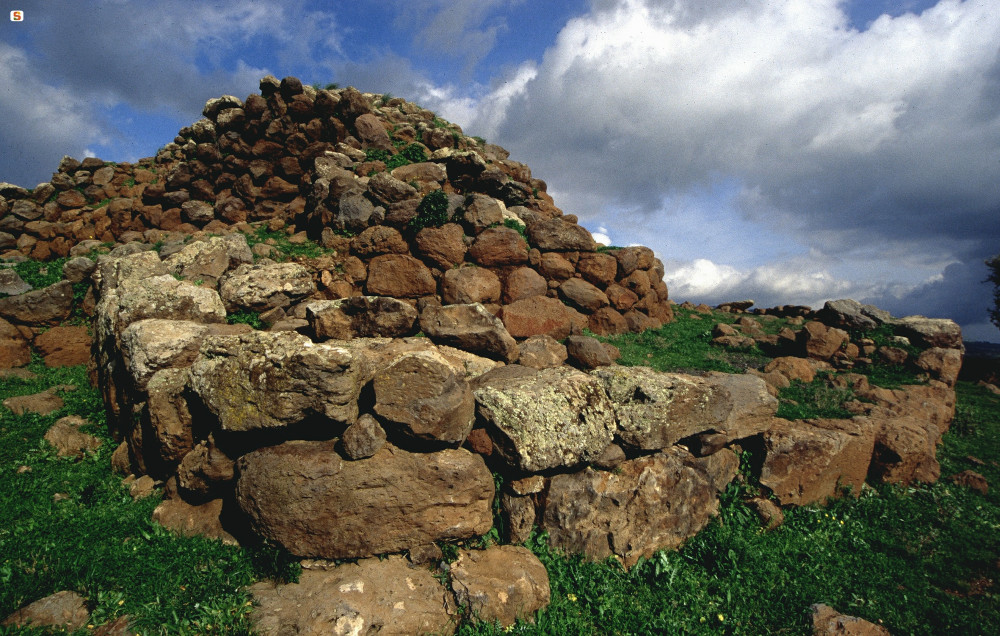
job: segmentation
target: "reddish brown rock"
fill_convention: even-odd
[[[539,271],[546,279],[559,282],[572,278],[575,272],[575,266],[560,254],[552,252],[548,252],[540,255]]]
[[[365,413],[360,416],[356,422],[347,427],[342,437],[342,442],[345,454],[351,459],[364,459],[375,454],[386,443],[386,434],[384,430],[375,418],[369,414]]]
[[[640,333],[646,330],[659,328],[662,323],[658,320],[647,315],[639,311],[632,310],[625,313],[623,317],[624,318],[629,332],[636,333]]]
[[[382,254],[408,254],[409,248],[399,232],[395,229],[384,225],[378,225],[367,228],[351,241],[351,251],[356,255],[364,257],[376,256]]]
[[[451,269],[445,272],[441,279],[441,292],[443,303],[450,304],[495,303],[500,299],[501,285],[499,278],[491,271],[483,267],[470,266]]]
[[[783,505],[823,504],[827,498],[839,496],[844,488],[851,488],[856,497],[866,479],[875,441],[876,430],[874,423],[864,417],[851,420],[828,419],[785,422],[778,420],[764,435],[766,454],[761,474],[761,484],[769,488]]]
[[[837,328],[828,327],[819,321],[808,321],[799,333],[799,340],[802,345],[807,356],[819,360],[828,360],[850,340],[847,332]]]
[[[936,347],[964,350],[962,339],[961,329],[954,321],[947,319],[933,319],[920,316],[910,316],[902,318],[895,326],[896,333],[908,337],[915,345],[932,348]]]
[[[618,267],[616,258],[608,254],[598,253],[582,253],[576,265],[576,271],[580,273],[585,280],[603,289],[615,282]]]
[[[441,226],[424,228],[418,232],[415,239],[417,255],[431,262],[442,269],[449,269],[453,266],[463,262],[468,248],[463,240],[464,232],[461,226],[455,223],[449,223]]]
[[[283,546],[295,555],[330,559],[353,558],[399,551],[441,540],[463,539],[484,534],[492,525],[493,477],[480,456],[458,449],[415,454],[387,445],[370,458],[345,462],[335,451],[335,442],[309,442],[293,441],[247,453],[238,462],[237,501],[260,536]]]
[[[237,540],[223,528],[220,519],[222,513],[223,499],[216,499],[197,505],[190,504],[178,498],[165,500],[154,509],[152,516],[153,521],[170,530],[183,536],[201,536],[212,539],[217,539],[228,545],[237,545]]]
[[[764,369],[765,373],[777,372],[783,376],[788,380],[797,380],[807,384],[812,382],[815,377],[816,370],[814,366],[809,360],[802,358],[790,356],[774,358]]]
[[[99,438],[81,431],[80,426],[87,424],[86,420],[76,414],[58,419],[48,430],[43,438],[56,449],[57,454],[61,456],[79,458],[88,452],[93,451],[101,446],[102,442]]]
[[[0,622],[0,626],[11,627],[56,627],[62,630],[71,631],[82,629],[87,625],[90,615],[85,605],[86,600],[74,592],[68,591],[60,591],[36,601],[17,610]]]
[[[596,338],[579,335],[571,335],[564,340],[568,356],[573,365],[585,370],[589,370],[613,364],[612,360],[600,342]]]
[[[583,312],[589,314],[609,305],[608,297],[599,289],[581,278],[569,278],[558,287],[560,297],[564,299],[571,305]]]
[[[885,628],[863,619],[842,614],[831,607],[824,604],[815,604],[810,607],[812,611],[813,636],[890,636],[890,632]]]
[[[954,475],[950,479],[953,483],[969,488],[978,492],[984,496],[988,494],[988,480],[981,474],[972,470],[966,470]]]
[[[545,295],[548,289],[547,281],[531,267],[521,267],[509,273],[504,283],[503,290],[503,303],[508,304],[528,297]]]
[[[415,298],[435,294],[436,285],[430,270],[421,262],[411,256],[399,254],[389,254],[374,257],[369,263],[366,290],[369,295],[380,296],[390,296],[396,298]]]
[[[519,346],[519,352],[518,363],[527,367],[538,369],[557,367],[566,362],[568,356],[567,347],[550,336],[544,334],[532,336],[524,340]]]
[[[465,607],[474,621],[498,622],[505,627],[513,625],[519,619],[534,623],[534,613],[548,606],[550,599],[549,579],[546,569],[534,554],[525,547],[508,545],[491,547],[484,550],[462,550],[450,569],[451,586],[459,605]]]
[[[520,233],[513,229],[505,227],[493,227],[485,230],[477,236],[475,241],[470,248],[468,254],[472,260],[482,266],[492,267],[527,264],[528,258],[529,246]]]
[[[553,218],[540,220],[528,225],[527,232],[532,245],[543,251],[555,251],[560,252],[579,251],[592,252],[596,250],[597,245],[589,231],[577,224],[568,222],[560,218]]]
[[[516,301],[504,306],[501,311],[500,316],[507,331],[515,338],[525,338],[536,335],[548,335],[557,340],[562,340],[570,334],[572,325],[570,316],[564,304],[555,299],[542,296],[536,296]]]
[[[12,397],[8,398],[3,401],[3,405],[18,415],[30,412],[42,415],[48,415],[64,406],[63,400],[56,394],[55,387],[36,394]]]
[[[603,336],[620,334],[628,331],[628,325],[623,316],[615,310],[608,307],[602,307],[590,315],[588,321],[588,326],[593,333]]]
[[[10,368],[23,366],[29,363],[31,359],[30,345],[17,328],[0,317],[0,369]]]
[[[578,473],[554,475],[550,480],[541,526],[548,532],[550,544],[570,553],[581,553],[591,560],[601,560],[616,554],[629,568],[643,557],[647,558],[658,550],[675,548],[702,529],[719,508],[716,490],[704,464],[679,447],[672,447],[660,453],[623,462],[615,472],[596,471],[588,467]]]
[[[194,447],[192,420],[185,393],[188,388],[188,368],[163,369],[155,373],[147,383],[146,415],[148,419],[151,432],[155,440],[155,455],[159,462],[168,467],[176,466]]]
[[[72,308],[73,298],[73,290],[72,285],[69,281],[63,280],[46,288],[0,299],[0,317],[12,322],[37,326],[58,324],[68,317]]]
[[[91,350],[91,338],[86,327],[58,326],[50,329],[36,337],[33,343],[36,349],[44,356],[46,367],[72,366],[85,364],[90,360]]]
[[[402,355],[389,366],[375,373],[373,383],[375,402],[374,409],[390,430],[398,430],[410,438],[450,443],[462,443],[470,433],[475,417],[475,404],[471,390],[466,380],[449,364],[439,356],[431,352],[417,352]]]
[[[647,270],[654,266],[655,260],[655,256],[653,252],[650,248],[642,246],[632,246],[611,252],[618,262],[618,277],[623,279],[627,277],[637,270]]]
[[[266,636],[280,636],[288,634],[309,634],[339,636],[367,634],[453,634],[457,626],[453,597],[435,578],[429,569],[411,566],[404,557],[394,555],[384,559],[366,559],[353,563],[345,563],[330,569],[305,570],[297,583],[279,585],[269,582],[257,583],[250,587],[255,603],[253,619],[256,633]]]
[[[211,433],[208,439],[201,442],[185,455],[177,470],[177,483],[182,492],[191,500],[203,501],[217,493],[221,494],[221,487],[234,478],[234,461],[217,446]]]
[[[922,352],[916,361],[916,365],[929,373],[932,378],[939,380],[950,386],[954,386],[958,379],[962,363],[962,354],[960,350],[935,347]]]
[[[420,329],[435,343],[451,346],[473,353],[510,363],[518,358],[517,343],[504,327],[502,322],[480,304],[460,304],[462,305],[430,306],[426,307],[420,317]]]

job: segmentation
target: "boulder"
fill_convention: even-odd
[[[0,294],[12,296],[19,295],[32,290],[33,287],[21,279],[16,270],[8,267],[0,268]]]
[[[964,350],[964,345],[962,339],[961,328],[953,321],[949,319],[933,319],[920,316],[907,316],[894,323],[895,332],[910,339],[913,344],[922,347],[935,347]]]
[[[468,256],[476,263],[485,267],[498,267],[512,265],[522,265],[528,263],[529,249],[527,243],[520,233],[513,229],[505,227],[494,227],[482,231],[469,249]]]
[[[299,263],[261,263],[252,265],[247,264],[241,265],[220,279],[219,292],[227,311],[249,310],[259,312],[279,307],[283,308],[317,291],[311,272]]]
[[[550,599],[549,579],[546,569],[531,551],[521,546],[505,545],[491,547],[484,550],[460,550],[458,557],[449,570],[452,590],[459,605],[465,607],[474,620],[490,622],[497,621],[504,627],[512,626],[518,619],[534,623],[534,613],[548,606]]]
[[[346,462],[335,452],[335,442],[292,441],[251,452],[238,459],[237,501],[259,535],[282,546],[295,555],[330,559],[355,558],[404,550],[441,540],[465,539],[486,533],[492,526],[493,477],[480,456],[461,449],[449,449],[431,453],[410,453],[386,444],[370,458]]]
[[[891,320],[891,316],[886,312],[871,305],[865,305],[851,299],[826,301],[823,308],[816,313],[816,318],[829,326],[852,330],[868,331],[876,328],[880,325]]]
[[[540,524],[549,534],[549,544],[570,553],[579,553],[596,562],[616,554],[628,567],[662,549],[673,549],[702,529],[719,508],[716,490],[704,464],[679,447],[671,447],[660,453],[622,462],[614,472],[599,471],[588,467],[576,473],[554,475],[550,480]]]
[[[357,117],[354,122],[358,137],[367,147],[390,151],[393,149],[389,136],[380,119],[375,115],[371,113],[366,113]]]
[[[463,240],[464,232],[461,226],[456,223],[448,223],[438,227],[428,227],[420,230],[415,237],[416,254],[442,269],[448,269],[463,262],[468,248]]]
[[[21,415],[27,413],[35,413],[41,415],[48,415],[60,409],[64,406],[64,402],[56,393],[56,386],[45,391],[35,394],[11,397],[3,400],[3,406],[11,410],[17,415]]]
[[[417,331],[417,310],[410,304],[394,298],[378,296],[356,296],[348,298],[331,301],[313,301],[306,306],[306,317],[317,339],[347,339],[355,337],[388,337],[393,338],[414,335]]]
[[[544,334],[529,337],[519,344],[518,363],[524,366],[539,369],[557,367],[565,363],[568,357],[568,352],[565,346],[550,336]]]
[[[585,336],[571,335],[564,340],[568,356],[573,365],[585,370],[595,369],[599,367],[612,365],[613,361],[608,352],[596,338]]]
[[[873,482],[893,483],[905,486],[915,482],[930,483],[936,482],[940,476],[940,466],[936,457],[937,444],[940,439],[942,431],[926,418],[918,415],[903,415],[876,420],[876,432],[874,450],[871,460],[869,475]]]
[[[63,266],[63,274],[64,278],[72,283],[79,283],[89,279],[96,268],[96,263],[89,258],[81,256],[70,258]]]
[[[823,504],[828,498],[839,496],[843,488],[851,488],[857,496],[866,479],[875,441],[876,430],[873,422],[864,417],[850,420],[836,419],[820,419],[790,422],[779,420],[764,434],[765,455],[760,480],[761,484],[770,489],[782,505]]]
[[[409,249],[401,234],[394,228],[382,225],[369,227],[351,240],[351,250],[353,254],[362,257],[370,257],[385,254],[403,254],[408,253]]]
[[[113,252],[99,258],[95,269],[92,275],[98,297],[102,299],[112,290],[117,288],[121,283],[127,280],[136,281],[166,275],[169,271],[156,252],[151,250],[144,250],[136,252],[127,252],[115,256]]]
[[[474,193],[467,202],[462,213],[462,219],[472,235],[477,235],[487,228],[503,224],[506,208],[503,202],[486,195]]]
[[[223,431],[244,431],[285,427],[315,415],[324,418],[331,424],[347,425],[357,418],[357,401],[364,378],[369,376],[366,358],[346,348],[329,343],[316,344],[302,335],[286,332],[254,332],[233,336],[208,337],[203,343],[198,357],[191,366],[191,387],[217,419]]]
[[[562,255],[554,252],[546,252],[541,254],[538,267],[541,274],[548,280],[559,282],[566,280],[574,276],[576,270],[573,264]]]
[[[119,339],[119,346],[125,367],[131,374],[137,388],[143,391],[152,375],[161,369],[189,366],[198,355],[201,342],[209,332],[209,326],[192,321],[151,318],[134,322],[123,330]]]
[[[176,466],[194,447],[191,415],[185,393],[188,388],[189,372],[188,368],[165,368],[154,373],[147,382],[146,414],[155,443],[155,458],[163,465],[170,467]]]
[[[203,500],[215,494],[219,494],[220,486],[232,480],[234,476],[234,461],[217,446],[211,433],[208,439],[200,442],[189,452],[185,455],[177,468],[177,485],[188,496],[189,500]]]
[[[591,314],[588,319],[587,325],[592,332],[598,335],[604,336],[620,334],[628,332],[628,323],[621,314],[607,306],[598,309]]]
[[[519,353],[516,342],[506,329],[501,321],[478,303],[438,306],[428,305],[420,315],[420,329],[435,343],[451,346],[483,356],[508,362],[516,360]]]
[[[65,279],[43,289],[27,292],[17,295],[0,298],[0,318],[16,323],[35,325],[55,325],[69,317],[73,302],[73,285]]]
[[[615,412],[599,380],[575,369],[560,367],[526,373],[513,377],[480,378],[474,391],[478,416],[488,424],[488,431],[499,455],[514,469],[535,472],[558,467],[567,467],[595,459],[612,440],[615,430]]]
[[[558,300],[544,296],[535,296],[513,302],[501,308],[500,317],[507,331],[515,338],[525,338],[536,335],[547,335],[557,340],[561,340],[567,337],[571,332],[572,326],[571,317],[566,306]]]
[[[921,352],[916,362],[916,366],[927,372],[931,377],[944,383],[949,386],[954,386],[958,379],[962,364],[962,353],[960,349],[934,347]]]
[[[368,190],[373,199],[384,204],[388,205],[414,198],[418,196],[418,191],[412,186],[393,177],[388,172],[380,172],[372,177],[369,181],[368,186]]]
[[[278,636],[288,634],[321,634],[333,636],[353,636],[363,634],[451,634],[455,632],[454,602],[449,593],[426,568],[413,568],[404,557],[394,555],[384,559],[365,559],[355,563],[345,563],[329,570],[305,570],[297,583],[278,585],[268,582],[256,583],[250,587],[255,607],[253,617],[255,632],[267,636]]]
[[[625,278],[632,274],[635,270],[647,270],[654,266],[656,260],[653,252],[650,248],[643,246],[632,246],[612,251],[611,253],[616,259],[618,263],[618,278]],[[749,300],[750,304],[746,307],[752,306],[753,302]]]
[[[366,413],[360,416],[355,423],[351,424],[345,431],[342,437],[342,441],[344,452],[347,458],[355,460],[370,457],[376,453],[386,442],[386,432],[374,417]]]
[[[214,288],[225,273],[241,265],[253,263],[253,256],[243,234],[234,233],[223,237],[211,237],[205,240],[192,242],[173,254],[164,259],[164,264],[170,272],[193,282],[202,281],[206,285]]]
[[[532,246],[542,251],[571,252],[571,251],[594,252],[597,246],[590,232],[581,226],[574,223],[570,223],[560,218],[538,220],[527,227],[528,236]]]
[[[558,287],[559,295],[570,304],[585,313],[592,313],[603,307],[607,307],[610,303],[607,297],[600,289],[580,278],[569,278]]]
[[[812,382],[815,378],[816,372],[816,367],[810,360],[803,358],[792,356],[779,357],[774,359],[765,366],[764,371],[766,373],[776,372],[783,376],[789,381],[797,380],[807,384]]]
[[[465,440],[472,428],[475,417],[475,402],[468,382],[437,354],[430,352],[415,352],[400,356],[392,364],[376,373],[373,382],[375,398],[374,410],[385,422],[390,431],[398,431],[413,439],[457,444]]]
[[[436,283],[429,269],[421,262],[412,256],[400,254],[387,254],[374,257],[368,265],[368,275],[366,284],[367,294],[377,296],[390,296],[396,298],[417,298],[434,294],[436,290]]]
[[[834,353],[838,352],[845,343],[849,342],[849,335],[841,329],[829,327],[819,321],[807,321],[799,334],[798,339],[804,348],[804,352],[808,357],[820,360],[827,360],[832,357]]]
[[[445,272],[441,279],[441,294],[444,304],[495,303],[500,300],[501,284],[497,275],[490,270],[482,267],[471,266],[451,269]]]
[[[614,283],[616,278],[618,267],[617,260],[609,254],[590,252],[580,254],[576,269],[586,281],[603,289]]]
[[[508,304],[526,298],[545,295],[548,289],[547,283],[544,277],[530,267],[522,267],[516,269],[508,274],[503,286],[503,303]]]

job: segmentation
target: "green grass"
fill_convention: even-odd
[[[628,366],[647,366],[662,371],[688,372],[715,371],[739,373],[751,368],[761,368],[771,360],[757,348],[738,350],[712,345],[711,329],[718,322],[730,324],[738,317],[732,314],[721,312],[704,315],[675,306],[676,320],[661,327],[636,334],[631,333],[599,338],[616,346],[621,353],[620,364]]]
[[[273,245],[278,252],[272,259],[278,261],[286,261],[301,258],[316,258],[320,256],[333,253],[333,250],[324,248],[312,241],[308,240],[300,244],[291,243],[288,234],[283,231],[272,231],[262,224],[252,233],[244,233],[248,244],[251,248],[259,243],[265,243]]]
[[[231,313],[227,315],[227,322],[230,324],[246,324],[257,330],[263,330],[266,326],[261,319],[259,314],[255,312],[246,310],[239,310]]]
[[[0,507],[5,521],[0,527],[0,618],[25,604],[60,590],[74,590],[89,600],[95,625],[125,613],[135,618],[135,627],[147,633],[245,633],[250,629],[247,584],[272,574],[288,576],[288,561],[262,550],[247,551],[205,539],[177,537],[149,520],[153,509],[159,501],[158,495],[135,503],[121,484],[121,477],[110,473],[110,457],[115,445],[106,432],[103,408],[99,393],[89,386],[85,366],[49,369],[37,361],[28,367],[40,376],[35,380],[4,379],[0,384],[0,398],[36,393],[56,384],[74,384],[78,389],[61,393],[67,405],[59,411],[46,417],[29,414],[18,416],[0,406]],[[103,447],[80,461],[58,457],[41,437],[58,418],[71,413],[83,415],[91,424],[88,431],[104,439]],[[53,501],[57,492],[68,496],[64,501]]]
[[[797,380],[792,382],[790,386],[779,391],[779,407],[776,416],[787,419],[834,418],[849,418],[853,415],[845,409],[842,404],[855,398],[853,391],[831,385],[828,374],[817,374],[816,378],[810,383],[805,383]]]

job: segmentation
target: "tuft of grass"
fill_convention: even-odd
[[[606,337],[598,337],[601,341],[610,343],[617,347],[622,354],[618,364],[629,366],[648,366],[660,371],[690,372],[719,371],[729,373],[741,373],[750,368],[763,368],[771,359],[757,349],[735,350],[712,345],[711,328],[717,322],[732,323],[736,316],[719,311],[706,316],[685,309],[675,308],[676,320],[660,327],[637,334],[630,333]]]
[[[316,258],[323,255],[332,253],[333,250],[324,248],[311,240],[300,244],[294,244],[289,241],[289,236],[284,231],[270,231],[266,225],[261,225],[252,233],[244,233],[248,244],[251,248],[258,243],[267,243],[273,245],[279,253],[273,260],[282,261],[293,260],[299,258]]]
[[[450,221],[448,213],[448,195],[442,190],[434,190],[423,197],[417,208],[417,214],[409,223],[408,228],[415,232],[427,227],[439,227]]]
[[[779,408],[775,416],[787,419],[804,419],[819,418],[842,419],[849,418],[853,415],[843,407],[844,403],[855,398],[852,390],[833,386],[826,374],[819,374],[810,384],[798,380],[793,381],[789,387],[782,389],[779,393]]]
[[[259,314],[253,311],[239,310],[231,313],[227,315],[227,322],[230,324],[246,324],[257,330],[263,330],[266,326],[260,318]]]

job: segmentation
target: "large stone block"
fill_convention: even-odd
[[[430,453],[411,453],[386,445],[368,459],[346,461],[335,452],[335,442],[310,442],[294,441],[248,453],[238,460],[237,501],[259,535],[284,547],[296,555],[330,559],[355,558],[404,550],[441,540],[462,539],[483,534],[492,527],[493,478],[481,457],[459,448]]]

